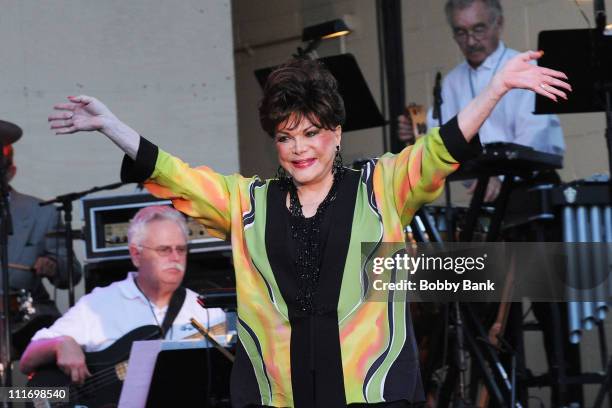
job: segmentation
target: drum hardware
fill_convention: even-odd
[[[27,290],[21,289],[18,293],[17,299],[19,306],[18,311],[20,318],[24,321],[29,321],[36,312],[36,308],[34,307],[34,303],[33,299],[31,295]]]
[[[475,361],[483,372],[487,387],[491,392],[496,402],[501,406],[505,406],[505,399],[495,371],[490,375],[486,368],[487,362],[477,343],[470,327],[464,323],[464,316],[468,318],[473,317],[469,309],[463,311],[460,302],[455,302],[447,306],[446,316],[450,315],[452,310],[454,317],[454,330],[457,358],[455,364],[451,364],[447,371],[445,380],[440,388],[441,392],[447,387],[455,385],[458,378],[458,406],[469,406],[469,400],[465,394],[467,369],[465,359],[467,348],[471,351]],[[448,227],[448,237],[450,242],[455,242],[456,219],[452,205],[449,179],[447,178],[445,192],[445,220]],[[433,91],[434,100],[433,117],[442,126],[443,121],[441,108],[442,104],[442,76],[438,71]],[[473,214],[468,212],[467,227],[472,235],[478,216],[474,210]],[[491,359],[490,363],[492,368],[503,369],[495,353],[490,353],[490,348],[485,349]],[[474,197],[479,197],[478,210],[482,205],[486,186],[486,182],[479,194],[478,189],[482,183],[478,184]],[[448,392],[439,399],[440,406],[448,405],[448,401],[444,400],[445,396],[450,396],[451,390],[447,388]],[[473,328],[483,330],[477,319],[472,319],[474,324]],[[429,222],[429,217],[420,217]],[[438,239],[435,235],[429,235]]]
[[[521,185],[517,182],[517,177],[528,179],[537,171],[551,170],[562,166],[562,157],[538,152],[528,147],[503,143],[486,146],[482,155],[471,163],[461,167],[459,171],[450,177],[451,180],[461,180],[469,178],[479,180],[469,208],[465,210],[450,208],[455,217],[464,217],[463,228],[456,219],[459,241],[473,241],[478,226],[485,241],[492,242],[498,239],[508,204],[508,199],[514,188]],[[467,386],[466,375],[466,354],[470,354],[473,369],[479,372],[488,392],[497,405],[518,407],[522,404],[515,400],[515,388],[514,379],[516,375],[514,364],[509,374],[500,362],[498,352],[490,338],[496,340],[501,332],[486,331],[469,304],[456,303],[450,306],[449,314],[454,318],[453,322],[455,345],[455,357],[451,360],[445,380],[440,390],[439,406],[443,406],[450,403],[450,396],[454,391],[458,391],[457,398],[469,404],[464,390]],[[494,208],[482,211],[488,178],[501,174],[505,176],[501,191]],[[449,207],[435,209],[433,218],[437,225],[446,227]],[[507,317],[508,307],[498,310],[498,322],[503,323]],[[412,234],[417,229],[425,217],[419,216],[420,220],[410,226]],[[448,237],[456,237],[457,231],[453,231]],[[516,363],[516,357],[512,351],[512,360]],[[508,278],[507,287],[513,279]],[[489,399],[483,395],[481,401]],[[498,169],[512,169],[509,171],[502,171]],[[425,234],[426,240],[431,234]]]
[[[35,272],[35,269],[31,266],[24,265],[20,264],[13,263],[9,263],[8,265],[9,267],[14,269],[32,272]]]
[[[64,230],[59,230],[55,231],[50,231],[44,235],[48,238],[62,238],[66,236],[66,231]],[[82,230],[72,230],[71,234],[74,241],[75,240],[84,240],[84,234]]]
[[[487,341],[488,336],[482,325],[476,317],[469,304],[463,304],[455,302],[445,306],[449,309],[445,312],[453,315],[453,333],[455,340],[455,357],[451,359],[444,381],[439,390],[439,406],[447,406],[450,402],[450,397],[453,391],[459,392],[457,397],[462,404],[469,404],[469,399],[466,393],[467,383],[467,353],[469,352],[472,358],[473,364],[479,368],[488,391],[499,406],[504,406],[508,400],[514,402],[514,387],[508,380],[508,376],[500,361],[496,350]],[[440,237],[440,234],[423,233],[423,231],[436,230],[432,217],[426,211],[418,214],[418,218],[412,222],[411,227],[414,239],[418,242],[442,242],[429,239],[433,237]],[[479,344],[478,339],[487,342],[485,347]],[[515,402],[511,407],[521,407],[520,402]]]
[[[23,289],[14,291],[10,291],[8,296],[9,298],[8,316],[10,319],[12,324],[17,324],[29,321],[36,312],[34,305],[33,299],[29,291]],[[4,312],[4,307],[0,307],[0,313]]]
[[[407,241],[412,242],[418,242],[413,231],[418,227],[425,234],[425,242],[429,241],[434,242],[452,242],[449,232],[447,215],[448,207],[444,205],[426,205],[415,216],[415,225],[412,224],[406,228],[407,237]],[[475,241],[481,242],[485,240],[494,211],[494,207],[482,207],[477,219],[474,229],[474,233]],[[454,241],[458,241],[461,233],[465,228],[466,224],[466,220],[469,209],[468,207],[452,206],[452,216],[455,227],[449,229],[455,231]],[[425,216],[429,217],[434,228],[435,232],[431,233],[425,229],[425,225],[422,220]],[[440,240],[435,239],[436,233],[440,235]]]

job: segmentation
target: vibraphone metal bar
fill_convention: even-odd
[[[564,242],[573,243],[612,243],[612,209],[608,200],[609,194],[607,184],[595,183],[597,184],[573,184],[563,186],[553,189],[552,200],[552,205],[561,205]],[[568,281],[570,287],[588,289],[593,291],[598,299],[612,299],[612,283],[608,277],[609,271],[608,261],[612,252],[600,246],[579,246],[569,247],[568,258],[569,262]],[[595,325],[599,326],[608,314],[610,304],[603,301],[574,301],[569,303],[569,317],[570,341],[575,344],[580,342],[583,330],[591,330]]]

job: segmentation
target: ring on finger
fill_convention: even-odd
[[[547,84],[541,83],[539,85],[542,89],[547,91],[548,89],[546,85]]]

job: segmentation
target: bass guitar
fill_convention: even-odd
[[[69,402],[50,402],[46,400],[36,400],[32,406],[36,408],[85,406],[89,408],[113,407],[117,405],[120,395],[123,382],[127,372],[127,365],[132,343],[139,340],[150,340],[160,338],[160,327],[153,325],[148,325],[136,328],[119,339],[106,349],[97,352],[85,353],[87,367],[92,375],[82,384],[73,384],[68,376],[55,365],[42,367],[30,376],[27,387],[68,387]]]

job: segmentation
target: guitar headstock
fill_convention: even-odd
[[[411,124],[415,140],[427,133],[426,116],[426,112],[425,108],[421,105],[410,103],[406,108],[406,115]]]

